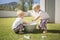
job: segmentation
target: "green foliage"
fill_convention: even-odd
[[[0,6],[0,10],[7,10],[12,11],[16,9],[12,6],[8,6],[2,5]]]
[[[15,7],[12,5],[13,6],[9,5],[3,4],[5,5],[0,5],[0,10],[5,10],[14,11],[16,7],[24,11],[31,10],[32,8],[32,6],[33,0],[20,0],[20,3],[15,4],[16,6]],[[27,6],[26,4],[27,2]],[[11,4],[12,4],[12,3],[11,2]]]

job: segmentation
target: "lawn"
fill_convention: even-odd
[[[31,39],[29,40],[60,40],[60,24],[56,24],[50,23],[47,24],[48,33],[44,34],[37,30],[35,33],[31,33],[21,34],[16,34],[12,31],[11,27],[13,22],[15,19],[16,18],[0,18],[0,40],[26,40],[28,39],[24,39],[23,36],[26,35],[30,35],[31,37]],[[32,18],[29,18],[27,17],[23,19],[26,21],[31,21]],[[45,39],[42,39],[42,35],[45,35],[46,36]]]

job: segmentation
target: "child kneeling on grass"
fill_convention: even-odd
[[[24,16],[24,12],[22,10],[18,10],[17,13],[17,17],[12,26],[13,31],[18,34],[20,33],[24,33],[22,31],[24,27],[23,24],[24,23],[23,20]]]

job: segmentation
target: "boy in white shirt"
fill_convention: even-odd
[[[24,12],[20,10],[18,10],[17,13],[17,17],[12,26],[13,31],[18,34],[19,33],[23,33],[22,30],[24,26],[23,25],[24,21],[23,23],[24,13]]]
[[[45,12],[40,9],[40,5],[39,4],[35,4],[34,6],[33,4],[32,10],[28,11],[31,15],[33,17],[33,21],[36,21],[39,17],[41,22],[40,23],[39,28],[43,30],[43,33],[46,33],[47,31],[47,29],[46,24],[49,17],[49,15]]]

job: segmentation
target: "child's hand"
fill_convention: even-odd
[[[35,21],[39,18],[41,17],[39,15],[38,17],[32,20],[33,21]]]
[[[23,22],[23,24],[27,24],[27,22]]]
[[[36,20],[31,20],[34,21]]]

